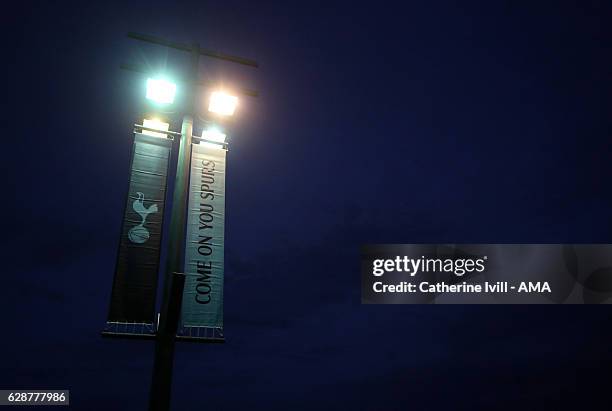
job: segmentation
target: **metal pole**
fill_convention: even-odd
[[[166,411],[170,409],[171,387],[175,337],[178,328],[184,283],[183,264],[183,253],[185,238],[186,204],[186,194],[188,190],[188,171],[190,167],[191,142],[193,129],[193,118],[185,115],[182,125],[182,131],[180,139],[174,190],[168,250],[165,286],[155,347],[155,355],[149,407],[149,411]]]
[[[187,199],[193,130],[193,121],[197,92],[191,88],[187,97],[189,102],[189,114],[184,116],[179,144],[170,227],[166,274],[164,291],[155,348],[155,356],[149,404],[149,411],[169,411],[170,407],[174,348],[176,340],[176,333],[179,325],[183,291],[185,278],[183,253],[185,240],[185,234]],[[192,48],[192,79],[197,79],[200,48],[195,43]]]

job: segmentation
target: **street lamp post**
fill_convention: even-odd
[[[191,144],[193,129],[193,117],[185,116],[183,120],[179,146],[171,219],[165,283],[157,337],[155,341],[155,354],[151,387],[149,410],[154,411],[160,411],[169,410],[170,406],[172,373],[175,339],[179,321],[184,281],[182,254],[185,238],[185,222],[186,194],[188,190],[188,172],[190,161]]]
[[[189,193],[189,176],[192,153],[192,142],[202,142],[226,148],[225,134],[213,127],[203,131],[202,138],[193,137],[194,120],[197,116],[196,110],[197,86],[211,87],[211,84],[201,82],[198,77],[199,57],[202,55],[254,67],[258,66],[256,62],[242,58],[202,49],[197,44],[189,45],[173,42],[147,35],[129,33],[128,37],[155,44],[190,52],[191,56],[191,75],[185,82],[183,98],[187,105],[180,134],[168,130],[169,124],[156,119],[146,119],[140,127],[142,133],[157,137],[178,136],[178,152],[168,242],[168,249],[165,273],[163,296],[157,329],[154,334],[148,333],[140,334],[136,333],[102,332],[103,336],[117,338],[155,338],[155,354],[149,404],[149,411],[166,411],[170,409],[171,389],[174,348],[176,340],[207,342],[222,342],[222,339],[212,339],[177,336],[181,314],[182,299],[185,280],[185,259],[184,255],[186,236],[187,193]],[[148,78],[147,83],[147,98],[161,105],[173,104],[177,86],[163,78]],[[212,92],[208,112],[221,117],[233,115],[238,99],[221,92]],[[257,91],[242,89],[243,94],[257,97]],[[138,71],[143,71],[123,64],[122,68]]]
[[[193,118],[195,114],[196,103],[195,99],[197,94],[193,88],[189,88],[186,98],[189,102],[188,114],[183,117],[178,155],[170,226],[169,243],[165,283],[158,330],[155,345],[155,354],[149,404],[150,411],[164,411],[170,409],[172,374],[175,340],[179,322],[183,290],[185,280],[183,254],[185,239],[185,233],[187,198],[189,180],[188,175],[191,156],[191,148],[193,132]],[[192,61],[190,81],[192,85],[197,83],[199,66],[199,45],[193,44],[191,56]]]

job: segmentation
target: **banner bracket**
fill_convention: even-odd
[[[102,331],[100,335],[104,338],[123,339],[147,340],[153,340],[157,337],[156,334],[147,334],[127,333],[123,333],[106,331]]]
[[[181,136],[180,132],[167,131],[150,128],[143,125],[138,124],[134,124],[134,132],[136,133],[140,133],[143,131],[149,131],[161,134],[165,134],[168,139],[173,141],[174,140],[174,136]],[[142,131],[137,131],[140,130]]]
[[[198,145],[200,142],[204,142],[214,144],[222,147],[225,151],[229,151],[228,144],[227,142],[220,142],[207,139],[206,138],[193,136],[192,139],[192,144]]]

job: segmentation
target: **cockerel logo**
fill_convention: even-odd
[[[131,242],[140,244],[144,243],[149,239],[150,235],[149,231],[144,227],[145,222],[148,215],[154,213],[158,212],[158,208],[156,204],[150,205],[147,209],[144,205],[144,194],[141,192],[137,192],[138,198],[133,202],[132,206],[134,211],[141,216],[142,220],[141,223],[135,226],[128,231],[128,237]]]

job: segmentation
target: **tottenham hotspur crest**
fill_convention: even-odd
[[[141,223],[135,226],[128,231],[128,237],[131,242],[140,244],[144,243],[149,239],[150,235],[149,231],[144,227],[145,222],[148,215],[154,213],[158,212],[158,208],[156,204],[150,205],[147,209],[144,205],[144,194],[141,192],[137,192],[138,198],[133,202],[132,206],[134,211],[140,215],[142,219]]]

